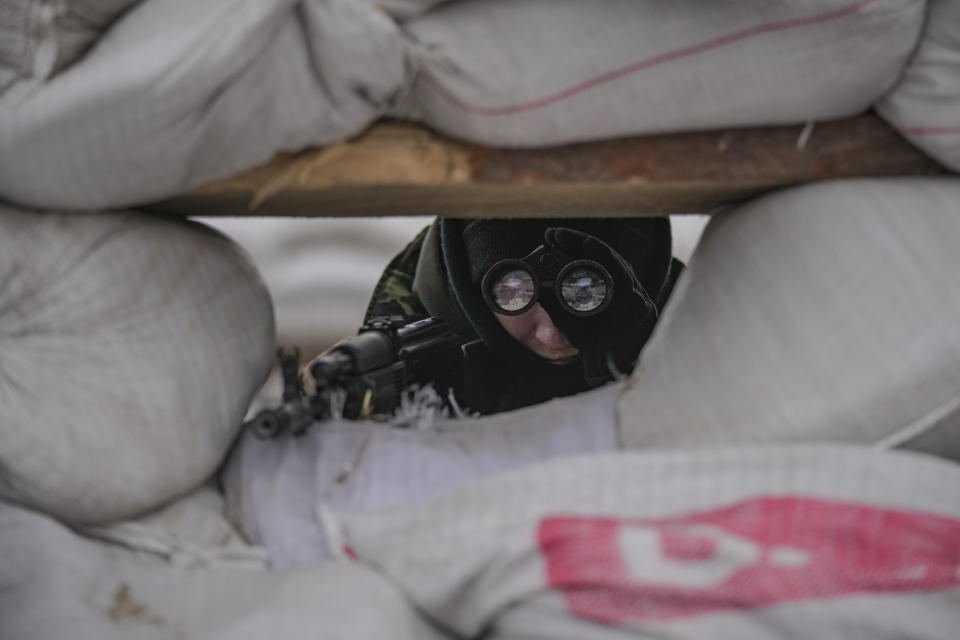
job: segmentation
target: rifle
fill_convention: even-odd
[[[262,410],[244,424],[259,438],[275,438],[286,432],[301,436],[315,420],[337,415],[351,419],[391,415],[401,404],[404,392],[414,385],[433,384],[442,397],[461,388],[463,376],[463,356],[461,341],[444,320],[432,317],[409,323],[399,316],[374,318],[359,329],[358,334],[343,341],[312,362],[309,372],[315,383],[315,393],[305,394],[298,368],[299,353],[279,351],[284,384],[283,402],[280,406]]]

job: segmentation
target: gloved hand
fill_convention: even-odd
[[[630,264],[608,244],[593,236],[566,227],[550,227],[545,232],[545,243],[572,259],[587,259],[595,261],[608,270],[613,280],[613,296],[609,306],[595,316],[579,317],[564,310],[559,301],[552,295],[541,296],[541,302],[555,324],[580,352],[587,380],[594,387],[614,379],[617,373],[629,373],[636,363],[640,350],[650,336],[657,317],[656,305],[636,276]]]

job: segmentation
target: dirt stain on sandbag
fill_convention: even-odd
[[[118,622],[130,620],[162,627],[166,626],[164,620],[160,617],[151,613],[145,604],[138,601],[132,596],[129,584],[122,582],[114,594],[112,607],[107,612],[111,620]]]

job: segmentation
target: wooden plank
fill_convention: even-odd
[[[467,217],[519,216],[650,215],[684,212],[703,212],[776,188],[825,178],[939,174],[947,171],[911,145],[878,118],[871,115],[815,125],[811,132],[801,125],[643,136],[538,149],[489,148],[447,139],[414,125],[390,123],[376,125],[358,139],[317,150],[279,156],[268,164],[146,208],[159,213],[186,215],[338,216],[441,215]]]

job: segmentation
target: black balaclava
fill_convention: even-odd
[[[610,245],[630,263],[638,279],[658,302],[666,288],[672,256],[669,221],[665,218],[637,219],[529,219],[515,220],[493,219],[470,220],[438,219],[433,230],[439,237],[440,268],[448,300],[444,302],[447,309],[453,308],[459,317],[454,321],[465,339],[480,339],[510,375],[508,396],[496,410],[511,409],[590,389],[579,362],[563,365],[553,364],[530,351],[507,333],[484,302],[479,283],[489,267],[503,259],[524,257],[544,242],[544,231],[550,227],[567,227],[595,236]],[[424,304],[432,314],[439,315],[432,308],[431,300],[423,299]]]

